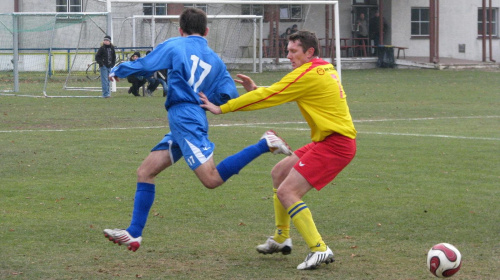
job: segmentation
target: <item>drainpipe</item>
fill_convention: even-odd
[[[487,18],[486,7],[486,0],[482,0],[482,61],[485,62],[486,62],[486,26],[487,28],[486,22]]]
[[[490,61],[493,62],[497,62],[493,59],[492,54],[493,54],[492,49],[492,26],[492,19],[491,21],[493,14],[492,15],[493,10],[492,5],[492,0],[489,0],[489,19],[490,17],[489,26],[489,31],[490,29],[489,36],[489,45]]]
[[[384,41],[383,22],[383,0],[380,0],[379,3],[379,35],[379,43],[380,45],[384,45]]]
[[[429,61],[431,63],[437,63],[436,56],[436,4],[435,0],[429,0],[429,25],[430,23],[429,32],[429,52],[430,50]]]
[[[436,18],[435,37],[435,59],[436,63],[438,63],[440,59],[439,50],[439,37],[440,39],[439,32],[439,26],[440,16],[439,9],[440,3],[439,5],[439,0],[435,0],[436,2],[436,15],[435,13]]]
[[[325,5],[325,53],[321,53],[321,56],[326,58],[329,54],[330,55],[332,59],[331,61],[333,66],[334,63],[332,54],[331,56],[330,54],[332,53],[327,53],[327,52],[329,45],[329,35],[330,31],[329,20],[330,17],[329,12],[329,6],[327,5]]]

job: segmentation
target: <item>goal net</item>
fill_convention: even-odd
[[[256,72],[262,70],[262,60],[259,56],[259,51],[257,38],[262,38],[262,16],[246,15],[228,15],[218,14],[216,15],[208,15],[208,27],[210,31],[207,36],[210,47],[220,56],[230,70],[239,70]],[[148,15],[133,15],[123,18],[114,18],[114,32],[112,40],[118,57],[117,62],[127,61],[133,52],[139,51],[143,57],[157,45],[170,38],[179,36],[179,15],[152,16]],[[74,63],[68,72],[67,79],[64,88],[68,90],[81,91],[90,94],[95,91],[94,95],[98,95],[101,90],[98,66],[92,63],[92,59],[88,54],[81,51],[75,55]],[[115,90],[119,93],[126,93],[129,85],[125,83],[117,83]],[[87,79],[78,79],[84,67],[87,67],[84,74]],[[82,40],[77,49],[82,49]]]
[[[119,60],[126,60],[134,52],[139,51],[143,57],[146,52],[167,39],[178,36],[178,17],[185,7],[196,7],[205,11],[209,18],[209,32],[207,38],[209,45],[222,59],[230,70],[241,72],[256,72],[292,69],[286,51],[287,42],[285,32],[295,26],[315,32],[320,40],[320,50],[322,59],[333,61],[341,75],[338,12],[338,1],[272,1],[252,0],[244,1],[222,0],[199,0],[194,3],[181,0],[152,0],[147,2],[136,0],[87,0],[82,13],[22,13],[0,14],[0,80],[0,94],[11,94],[41,96],[81,96],[98,97],[102,96],[98,68],[93,64],[95,54],[102,42],[105,35],[110,35]],[[118,94],[127,94],[127,83],[119,83]]]
[[[85,83],[84,77],[85,66],[93,60],[93,56],[102,39],[106,33],[107,23],[107,13],[100,12],[96,13],[22,13],[0,14],[0,80],[0,90],[2,94],[12,94],[30,96],[66,96],[64,87],[69,71],[73,73],[74,83]]]
[[[178,22],[175,18],[187,7],[195,7],[204,10],[209,18],[209,26],[210,30],[207,38],[209,46],[219,54],[230,70],[253,70],[257,72],[279,70],[290,70],[291,66],[287,58],[286,44],[286,31],[294,26],[298,29],[305,29],[315,32],[320,40],[320,47],[321,57],[334,63],[341,75],[340,51],[339,12],[338,1],[329,0],[325,1],[269,0],[200,0],[193,2],[189,0],[153,0],[145,2],[138,0],[107,0],[110,5],[110,10],[113,15],[118,14],[123,15],[125,10],[134,11],[134,15],[123,18],[112,17],[116,42],[120,46],[132,43],[134,47],[145,46],[152,47],[171,37],[178,36]],[[257,61],[257,70],[253,64],[254,54]],[[259,16],[255,20],[244,16]],[[239,17],[230,20],[230,16]],[[253,26],[256,22],[257,27]]]
[[[258,38],[262,38],[262,16],[246,15],[219,15],[208,15],[208,24],[209,32],[206,38],[210,46],[221,58],[230,70],[252,70],[256,72],[258,63],[262,64],[262,58],[258,55],[262,50],[259,46]],[[158,44],[169,38],[179,36],[179,28],[178,15],[153,16],[143,15],[135,15],[130,19],[132,22],[132,48],[136,48],[139,46],[148,46],[153,48]]]

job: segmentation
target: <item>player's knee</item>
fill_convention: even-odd
[[[155,177],[155,175],[151,174],[151,172],[147,169],[141,166],[139,168],[138,166],[137,172],[136,170],[137,174],[138,182],[143,182],[147,181],[147,180]]]
[[[214,189],[221,185],[223,183],[216,180],[203,180],[202,183],[206,188],[210,189]]]
[[[196,174],[200,181],[205,187],[209,189],[213,189],[223,184],[224,182],[220,175],[215,167],[212,162],[207,162],[205,163],[194,170],[195,174]]]
[[[275,187],[279,186],[284,179],[285,179],[288,174],[289,170],[284,170],[282,167],[281,163],[279,163],[275,165],[271,171],[271,177],[273,181],[273,183]]]
[[[284,188],[278,188],[276,192],[276,194],[278,198],[280,201],[284,201],[286,197],[288,194],[289,193],[285,191]]]

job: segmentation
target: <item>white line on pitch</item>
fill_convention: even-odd
[[[369,134],[382,135],[405,136],[430,137],[441,138],[457,139],[478,140],[483,140],[500,141],[500,138],[484,137],[477,137],[459,136],[445,135],[423,134],[402,133],[380,132],[370,132],[358,131],[358,134]],[[281,130],[309,131],[310,129],[308,128],[301,128],[283,127],[278,128]],[[246,127],[258,128],[263,126],[261,126],[253,124],[251,125],[247,125]]]
[[[143,127],[135,127],[113,128],[104,128],[82,129],[58,129],[36,130],[12,130],[0,131],[0,133],[11,133],[42,132],[65,132],[88,131],[98,131],[119,130],[142,129],[151,129],[168,128],[168,126],[147,126]],[[362,132],[361,130],[360,134],[390,135],[399,136],[433,137],[442,138],[459,139],[482,140],[489,140],[498,141],[500,138],[480,137],[455,136],[447,135],[418,134],[408,133],[373,132]],[[440,117],[418,118],[396,119],[361,120],[355,120],[354,123],[371,122],[400,121],[413,121],[428,120],[451,119],[472,119],[479,118],[483,119],[488,118],[500,118],[500,116],[469,116],[465,117]],[[254,127],[258,127],[272,125],[304,124],[306,124],[306,122],[301,121],[299,122],[283,122],[240,124],[225,124],[209,125],[212,127],[233,127],[237,126]],[[309,128],[289,128],[283,127],[279,129],[292,130],[309,130]]]
[[[453,119],[479,119],[496,118],[500,118],[500,116],[466,116],[464,117],[436,117],[416,118],[411,118],[391,119],[383,119],[363,120],[354,120],[355,123],[370,122],[376,122],[397,121],[421,121],[432,120]]]
[[[488,140],[499,141],[500,139],[500,138],[480,137],[476,137],[458,136],[444,135],[424,134],[404,133],[397,133],[377,132],[360,132],[358,133],[365,134],[386,135],[402,136],[406,136],[427,137],[443,138],[458,139],[479,140]]]

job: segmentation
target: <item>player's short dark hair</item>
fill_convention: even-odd
[[[310,48],[314,48],[314,56],[319,56],[319,46],[318,39],[315,33],[310,31],[305,30],[301,30],[297,32],[292,34],[288,37],[289,41],[299,41],[303,49],[304,53]]]
[[[183,31],[185,33],[189,35],[196,34],[200,34],[204,37],[207,26],[207,18],[206,13],[202,10],[195,8],[186,8],[180,16],[180,27]]]

